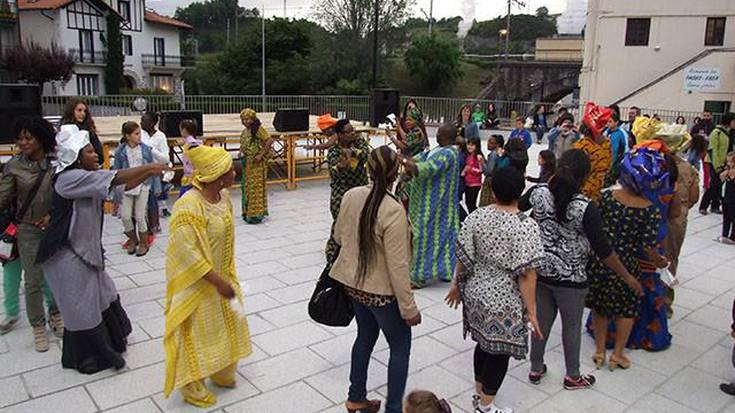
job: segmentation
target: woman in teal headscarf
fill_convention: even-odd
[[[391,139],[404,157],[414,157],[423,151],[428,145],[427,138],[424,132],[424,125],[423,114],[418,107],[413,107],[405,117],[405,128],[400,122],[397,129],[398,137],[392,136]]]

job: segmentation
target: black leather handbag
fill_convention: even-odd
[[[316,322],[320,324],[332,327],[345,327],[349,325],[354,317],[354,313],[351,300],[345,291],[345,287],[329,275],[332,265],[329,261],[318,280],[315,289],[308,304],[308,312],[310,317]]]

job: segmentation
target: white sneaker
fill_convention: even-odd
[[[717,241],[723,244],[730,245],[735,245],[735,241],[727,237],[723,237],[721,236],[717,238]]]

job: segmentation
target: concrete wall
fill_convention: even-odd
[[[704,47],[704,41],[707,17],[727,17],[724,47],[735,47],[735,0],[708,0],[706,7],[696,7],[688,0],[652,0],[642,1],[590,0],[585,41],[584,62],[580,78],[581,94],[580,98],[584,101],[590,100],[602,103],[610,103],[655,80],[704,51],[714,47]],[[652,18],[648,46],[625,46],[625,37],[627,18]],[[668,106],[665,88],[659,88],[664,95],[659,98],[650,97],[650,101]],[[674,107],[661,107],[661,109],[679,109]],[[735,64],[734,60],[729,63],[730,67]],[[703,109],[699,105],[695,110]]]
[[[545,61],[581,61],[583,58],[584,38],[541,38],[536,40],[535,59]]]
[[[622,101],[619,105],[627,107],[633,105],[645,108],[673,109],[684,111],[702,111],[705,101],[726,101],[735,102],[735,51],[727,53],[713,53],[690,66],[694,68],[720,68],[721,86],[719,91],[688,91],[683,88],[686,69],[680,70],[660,82],[628,99]],[[735,103],[732,108],[735,109]]]

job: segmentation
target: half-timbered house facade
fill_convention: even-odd
[[[107,61],[106,37],[107,29],[107,16],[111,13],[118,15],[121,27],[124,62],[124,76],[127,88],[133,89],[150,88],[174,92],[180,83],[180,77],[189,62],[182,55],[180,43],[180,31],[192,29],[189,25],[146,9],[144,0],[18,0],[20,42],[32,41],[47,46],[54,43],[70,51],[76,59],[75,73],[71,81],[64,85],[46,85],[44,93],[67,95],[104,95],[104,74]]]

